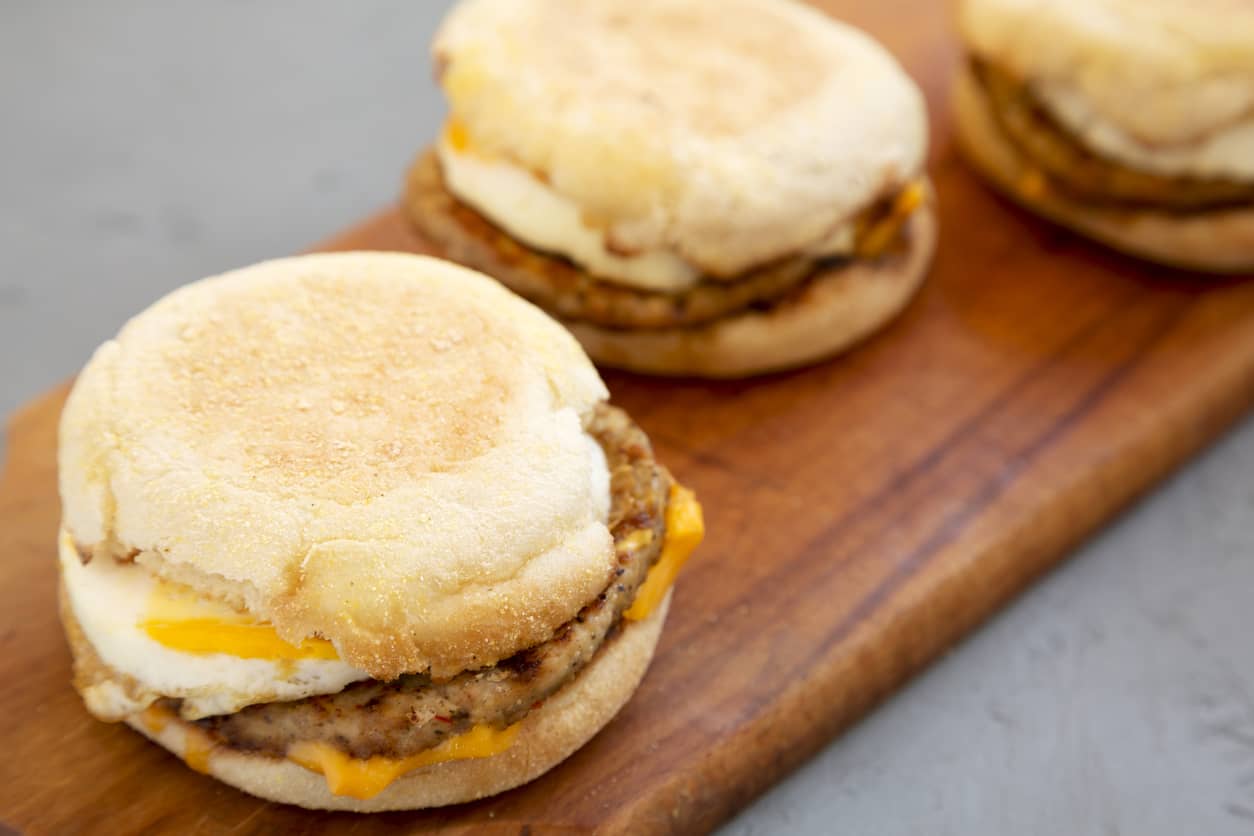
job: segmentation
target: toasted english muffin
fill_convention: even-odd
[[[955,84],[953,100],[958,138],[968,160],[999,190],[1022,205],[1059,224],[1130,255],[1179,268],[1218,273],[1238,273],[1254,270],[1254,207],[1228,206],[1203,211],[1167,212],[1140,205],[1132,206],[1081,200],[1054,186],[1024,152],[1009,141],[999,125],[986,91],[970,68],[965,68]]]
[[[959,138],[974,163],[997,186],[1040,214],[1131,254],[1172,265],[1212,272],[1243,272],[1254,268],[1254,6],[1237,0],[1061,0],[963,0],[959,22],[972,60],[958,81],[955,97]]]
[[[92,357],[67,400],[60,431],[62,613],[76,661],[75,684],[92,714],[139,728],[201,769],[264,798],[335,809],[391,809],[479,798],[536,777],[596,733],[636,688],[665,617],[658,608],[701,531],[699,506],[654,459],[645,434],[606,401],[607,391],[576,341],[555,322],[487,277],[437,259],[393,253],[344,253],[272,261],[183,287],[133,319]]]
[[[922,95],[886,51],[864,34],[791,0],[648,0],[644,2],[469,0],[454,7],[432,45],[437,75],[449,100],[450,118],[436,146],[437,174],[424,153],[407,181],[405,204],[418,227],[441,252],[496,277],[576,327],[576,336],[613,329],[625,336],[679,328],[740,334],[744,329],[719,327],[792,295],[806,280],[839,264],[857,265],[880,254],[905,225],[907,214],[932,214],[923,168],[928,133]],[[731,340],[691,339],[693,362],[641,361],[632,368],[668,374],[746,375],[812,362],[852,342],[855,334],[814,342],[799,319],[779,315],[762,332],[776,347],[758,364],[698,357],[707,345],[719,353]],[[847,295],[878,327],[901,308],[904,298],[887,305]],[[890,278],[897,291],[918,287],[931,250],[901,262],[917,272]],[[583,343],[599,363],[623,365],[601,339]],[[483,249],[485,223],[504,236]],[[733,350],[743,357],[756,352],[756,342]]]

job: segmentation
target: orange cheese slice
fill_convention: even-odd
[[[375,757],[367,759],[353,758],[330,744],[322,742],[299,742],[288,748],[287,758],[305,768],[324,775],[329,790],[334,794],[364,800],[374,797],[402,775],[420,768],[443,762],[488,757],[502,753],[512,745],[521,726],[517,723],[504,729],[479,725],[464,734],[449,739],[433,748],[402,759]]]
[[[190,768],[202,774],[210,774],[210,759],[216,748],[216,744],[210,736],[198,727],[188,725],[184,729],[183,759]],[[166,709],[154,704],[147,707],[139,716],[140,722],[151,735],[161,735],[175,716]]]
[[[471,146],[469,135],[463,123],[453,118],[449,118],[444,125],[444,140],[450,148],[459,153],[465,153],[469,151]]]
[[[1045,197],[1049,191],[1049,185],[1048,180],[1044,172],[1036,168],[1028,168],[1020,177],[1016,183],[1016,188],[1023,197],[1030,200],[1039,200]]]
[[[875,258],[886,252],[898,235],[902,227],[911,214],[922,205],[926,197],[926,187],[922,181],[915,181],[902,190],[896,197],[888,214],[860,230],[856,247],[858,256],[862,258]]]
[[[624,613],[624,618],[637,621],[647,618],[661,602],[675,581],[680,570],[704,537],[704,524],[702,508],[692,491],[675,483],[671,488],[666,514],[666,537],[659,560],[650,570],[644,582],[639,589],[631,606]]]

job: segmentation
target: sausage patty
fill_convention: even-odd
[[[973,61],[974,72],[992,101],[995,117],[1009,140],[1063,191],[1080,200],[1091,203],[1106,203],[1176,212],[1203,211],[1254,203],[1254,184],[1222,179],[1169,176],[1139,170],[1102,156],[1089,149],[1047,112],[1030,87],[989,63]]]
[[[679,294],[638,289],[591,276],[566,258],[532,249],[519,242],[453,195],[446,187],[435,153],[429,150],[422,154],[410,171],[405,199],[411,220],[444,257],[489,274],[520,295],[562,319],[592,323],[601,327],[643,330],[694,326],[779,299],[810,277],[817,265],[813,258],[797,256],[780,260],[737,276],[733,280],[705,279]]]
[[[608,524],[614,540],[617,559],[604,591],[546,641],[487,668],[466,672],[439,683],[424,675],[405,675],[391,682],[370,680],[351,684],[339,693],[251,706],[229,715],[212,716],[194,722],[222,746],[281,757],[294,741],[324,741],[357,758],[377,756],[400,758],[425,750],[478,724],[501,728],[516,722],[582,670],[606,641],[611,640],[642,581],[660,554],[665,537],[665,514],[671,482],[670,474],[655,461],[647,436],[619,409],[603,404],[597,408],[588,430],[604,450],[611,476],[611,509]]]

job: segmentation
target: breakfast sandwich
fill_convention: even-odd
[[[1041,215],[1127,253],[1166,264],[1212,272],[1254,271],[1254,4],[1243,0],[963,0],[959,21],[970,56],[957,84],[955,100],[959,138],[970,160],[999,189]]]
[[[702,536],[701,508],[655,459],[645,433],[608,401],[605,387],[578,344],[552,319],[483,275],[434,259],[404,254],[348,253],[275,260],[188,285],[151,306],[97,350],[72,389],[59,426],[59,476],[64,518],[59,538],[61,616],[74,658],[74,684],[93,716],[129,724],[204,773],[263,798],[314,808],[372,811],[452,804],[503,791],[541,775],[586,742],[618,712],[642,680],[666,616],[675,574]]]
[[[598,363],[652,374],[739,377],[799,366],[830,356],[880,328],[903,308],[923,280],[937,234],[931,191],[923,171],[928,127],[921,93],[887,52],[864,34],[791,0],[462,0],[444,22],[433,43],[434,68],[451,110],[435,147],[422,153],[408,175],[405,202],[414,224],[442,255],[489,274],[563,321]]]

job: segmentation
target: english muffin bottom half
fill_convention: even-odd
[[[956,83],[954,98],[959,142],[976,168],[1004,193],[1047,218],[1132,255],[1182,268],[1223,273],[1254,271],[1254,6],[1232,0],[1061,0],[1044,4],[1027,0],[963,0],[959,17],[969,56]]]
[[[625,704],[643,677],[663,625],[676,573],[703,536],[701,506],[654,458],[648,439],[626,414],[607,403],[605,388],[578,344],[552,319],[483,275],[436,259],[402,254],[348,253],[275,260],[189,285],[156,302],[95,353],[69,395],[60,426],[59,471],[63,516],[59,553],[61,614],[75,662],[74,684],[93,716],[129,724],[205,773],[263,798],[311,808],[374,811],[452,804],[501,792],[545,773],[596,734]]]
[[[420,154],[406,178],[405,206],[418,229],[442,255],[490,274],[560,319],[601,364],[653,374],[740,377],[804,365],[832,355],[883,326],[905,306],[925,276],[936,238],[934,199],[923,169],[928,131],[921,94],[891,57],[865,35],[798,3],[775,0],[648,0],[644,3],[468,0],[455,6],[432,46],[437,73],[451,112],[436,145]]]

